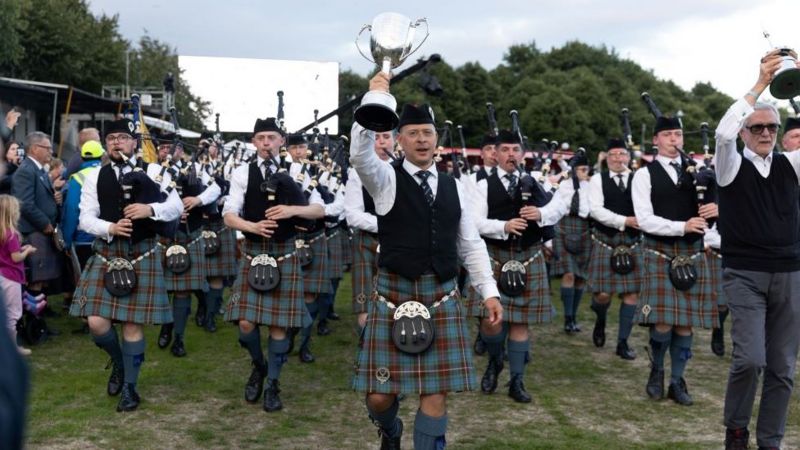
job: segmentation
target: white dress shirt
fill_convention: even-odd
[[[389,165],[382,162],[374,152],[374,133],[354,123],[351,132],[351,153],[350,162],[359,175],[364,186],[373,198],[377,215],[385,215],[393,208],[397,190],[395,169]],[[500,296],[497,288],[485,243],[478,232],[472,210],[467,204],[461,183],[456,182],[456,186],[461,208],[461,214],[457,236],[457,251],[469,274],[472,284],[484,299]],[[431,174],[427,180],[435,199],[438,186],[438,173],[433,163],[426,171]],[[422,183],[414,174],[422,169],[403,159],[402,169],[408,172],[417,183]]]
[[[211,182],[213,179],[206,170],[202,170],[202,167],[200,163],[194,162],[196,171],[199,176],[201,185],[205,187],[204,191],[196,197],[201,201],[203,206],[207,205],[217,200],[221,194],[221,190],[219,186],[216,182]]]
[[[604,225],[621,231],[625,231],[625,222],[628,217],[616,213],[608,209],[604,206],[604,197],[602,183],[601,173],[596,173],[591,178],[589,184],[589,200],[591,217]],[[628,180],[631,172],[627,167],[623,172],[619,173],[609,172],[612,182],[617,186],[619,178],[616,175],[622,175],[622,180],[623,184],[627,189]]]
[[[632,197],[635,215],[641,230],[647,233],[660,236],[684,236],[685,221],[674,221],[655,215],[651,199],[652,186],[649,169],[643,167],[635,172],[632,183]],[[680,157],[670,158],[658,154],[652,164],[660,163],[672,181],[677,184],[678,180],[678,174],[670,164],[672,162],[681,163]]]
[[[378,233],[377,217],[373,214],[366,212],[363,200],[362,185],[360,178],[353,167],[348,169],[348,179],[346,185],[345,202],[344,206],[346,219],[349,226],[358,229],[372,233]]]
[[[97,183],[100,170],[89,171],[81,190],[79,225],[79,229],[112,243],[114,236],[108,233],[112,222],[100,219],[100,208],[97,190]],[[149,219],[166,222],[178,219],[183,211],[183,205],[176,191],[172,190],[164,202],[157,202],[148,204],[155,214]],[[154,181],[161,171],[161,165],[151,163],[147,165],[146,174]],[[171,181],[170,173],[165,173],[160,185],[162,191],[166,191]],[[133,170],[128,165],[122,167],[122,175]],[[120,176],[117,167],[111,166],[116,175]],[[136,156],[131,156],[130,161],[136,164]]]
[[[475,184],[471,200],[475,213],[476,225],[480,234],[486,238],[502,240],[506,240],[509,235],[504,229],[507,221],[498,219],[492,219],[488,218],[488,179],[482,179]],[[497,166],[497,175],[507,192],[510,180],[505,176],[510,173]],[[512,173],[517,177],[517,187],[520,183],[520,173],[516,171]]]
[[[539,222],[539,226],[549,226],[556,225],[563,217],[569,213],[573,195],[575,191],[572,178],[568,178],[560,182],[558,190],[555,193],[552,200],[546,205],[540,208],[541,218]],[[578,216],[584,219],[588,218],[590,214],[589,193],[589,181],[579,181],[579,189],[578,193],[579,203]]]

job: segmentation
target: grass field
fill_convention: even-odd
[[[243,386],[250,372],[249,357],[238,345],[236,327],[223,323],[216,334],[210,334],[189,323],[186,341],[188,356],[179,360],[156,346],[158,327],[146,329],[147,349],[138,389],[143,399],[138,412],[123,414],[115,413],[116,399],[105,395],[107,357],[84,335],[69,334],[81,321],[61,316],[48,322],[63,333],[38,347],[30,358],[33,374],[28,423],[28,447],[76,449],[99,448],[203,448],[346,449],[379,448],[376,430],[367,418],[363,397],[349,389],[357,342],[350,307],[349,281],[345,280],[339,290],[336,309],[344,320],[332,323],[335,332],[327,337],[314,337],[312,349],[318,361],[308,365],[299,363],[296,353],[291,355],[281,377],[283,412],[268,414],[243,400]],[[461,449],[720,449],[724,435],[721,417],[729,358],[717,358],[709,349],[710,331],[700,330],[695,333],[694,356],[687,368],[687,383],[696,404],[685,408],[668,401],[649,401],[643,393],[648,371],[645,328],[635,327],[631,341],[639,356],[634,362],[626,362],[613,355],[616,332],[617,299],[609,315],[608,344],[599,350],[590,343],[594,314],[588,309],[588,295],[581,306],[582,334],[567,337],[561,330],[560,317],[552,324],[534,329],[532,361],[527,370],[526,385],[535,400],[529,405],[518,405],[509,399],[502,385],[509,379],[507,368],[502,374],[497,394],[463,393],[449,396],[448,448]],[[800,448],[800,404],[796,396],[791,403],[784,448]],[[409,397],[401,405],[401,415],[407,426],[403,441],[404,448],[412,448],[411,427],[418,400]],[[481,357],[475,359],[479,375],[483,373],[487,360]]]

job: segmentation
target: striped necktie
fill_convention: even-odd
[[[426,171],[419,171],[415,174],[421,181],[420,185],[422,189],[429,206],[432,206],[434,202],[434,196],[431,188],[426,179],[432,174]]]

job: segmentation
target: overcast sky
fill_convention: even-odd
[[[601,1],[580,0],[518,1],[497,0],[446,2],[411,0],[400,2],[354,0],[343,2],[225,0],[212,2],[139,0],[135,1],[90,0],[93,13],[118,14],[121,32],[127,39],[135,41],[145,33],[176,46],[180,55],[335,61],[360,73],[366,73],[371,66],[357,52],[354,41],[360,27],[382,11],[397,11],[412,18],[427,17],[432,35],[420,51],[424,54],[439,53],[451,64],[457,66],[469,61],[477,61],[487,68],[496,67],[510,44],[536,42],[540,49],[549,49],[575,39],[591,44],[612,47],[623,57],[632,59],[664,79],[671,79],[688,90],[698,81],[708,81],[727,94],[738,97],[748,91],[757,77],[758,59],[770,48],[761,33],[764,28],[771,33],[773,44],[800,48],[800,0],[677,0],[656,2],[639,0]]]

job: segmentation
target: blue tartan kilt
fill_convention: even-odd
[[[324,230],[320,230],[315,232],[303,235],[297,239],[303,239],[309,245],[313,254],[313,261],[307,266],[301,268],[302,272],[304,290],[306,294],[311,294],[318,295],[332,292],[331,278],[329,272],[328,249],[327,240]]]
[[[591,237],[592,247],[587,273],[587,284],[593,293],[619,294],[636,293],[640,292],[642,265],[642,247],[641,238],[632,238],[624,233],[617,233],[614,237],[610,237],[600,232],[593,232]],[[635,267],[633,271],[625,275],[618,274],[612,270],[610,260],[613,253],[613,248],[619,245],[631,246]]]
[[[705,252],[701,248],[701,243],[688,244],[682,241],[669,245],[645,236],[643,250],[642,281],[636,318],[637,322],[644,325],[661,324],[680,326],[709,328],[718,323],[718,312],[714,297],[709,269]],[[669,278],[670,260],[652,252],[656,251],[671,258],[680,255],[692,257],[699,278],[693,287],[686,291],[680,291],[674,288]]]
[[[381,270],[376,279],[376,296],[370,301],[368,319],[362,335],[363,343],[358,353],[353,384],[354,390],[361,392],[395,394],[431,394],[474,390],[476,386],[476,375],[467,339],[468,333],[464,312],[460,303],[456,279],[440,282],[435,275],[423,275],[415,281]],[[405,354],[395,348],[391,338],[394,310],[384,301],[378,300],[378,294],[396,306],[410,299],[418,301],[430,308],[433,303],[443,299],[452,293],[451,297],[430,310],[435,333],[435,340],[426,352],[416,355]],[[388,379],[378,377],[379,373],[388,375]]]
[[[718,306],[727,306],[727,299],[725,295],[724,290],[722,287],[722,255],[718,250],[711,248],[707,256],[712,287],[712,293]]]
[[[257,243],[245,240],[243,246],[243,255],[238,276],[232,288],[224,317],[226,321],[237,323],[242,320],[258,324],[285,328],[294,327],[303,327],[311,323],[311,318],[306,309],[303,294],[303,277],[298,261],[294,255],[295,247],[295,239],[290,239],[285,242],[280,243],[269,240],[263,243]],[[261,254],[267,254],[276,259],[286,255],[292,255],[277,262],[281,278],[279,285],[272,290],[263,293],[252,289],[246,281],[251,261],[246,256],[252,257]]]
[[[560,276],[567,273],[571,273],[580,278],[586,278],[586,274],[588,266],[590,253],[591,251],[589,221],[578,216],[570,216],[568,215],[563,217],[556,226],[556,234],[553,240],[553,251],[554,255],[553,262],[551,266],[551,276]],[[581,253],[577,254],[570,253],[566,250],[564,242],[566,235],[577,234],[581,235],[584,239],[585,244]]]
[[[335,227],[326,229],[328,252],[328,262],[329,274],[331,279],[339,279],[343,278],[344,271],[343,270],[344,263],[343,244],[343,240],[347,239],[345,231],[339,227]]]
[[[114,238],[110,244],[103,239],[96,239],[92,245],[95,254],[90,257],[82,273],[80,281],[74,293],[70,314],[79,317],[98,316],[114,321],[141,324],[159,324],[173,322],[172,311],[164,281],[162,260],[163,248],[155,238],[142,240],[132,246],[133,252],[130,256],[128,251],[131,247],[127,239]],[[130,295],[122,297],[114,297],[105,289],[103,279],[107,269],[106,262],[101,258],[108,260],[119,257],[132,262],[143,255],[147,255],[134,264],[137,280],[137,285]]]
[[[340,229],[343,235],[343,239],[341,240],[343,259],[343,264],[348,266],[353,264],[353,250],[354,232],[355,230],[345,226],[340,225]]]
[[[231,277],[236,275],[239,267],[239,263],[237,258],[236,237],[235,231],[225,226],[222,221],[216,221],[208,224],[207,229],[216,233],[220,240],[220,248],[216,254],[206,256],[206,269],[208,277]]]
[[[377,235],[372,234],[362,230],[356,230],[353,240],[353,263],[351,267],[352,291],[352,301],[353,311],[355,314],[366,313],[369,307],[369,300],[372,296],[374,289],[374,276],[377,266],[377,252],[378,240]]]
[[[168,268],[164,267],[164,276],[165,284],[169,292],[181,292],[202,291],[207,292],[208,288],[205,253],[203,247],[203,240],[201,236],[202,230],[199,229],[188,235],[183,231],[177,232],[175,241],[167,240],[162,241],[165,251],[175,242],[186,247],[189,253],[190,263],[189,269],[185,272],[178,274],[171,272]],[[166,265],[166,252],[163,258]]]
[[[551,292],[549,286],[549,280],[541,245],[534,245],[524,251],[505,249],[492,245],[487,244],[487,249],[492,263],[495,280],[499,283],[502,265],[511,259],[516,260],[526,265],[526,288],[520,296],[510,297],[500,291],[500,301],[503,308],[503,320],[510,323],[531,324],[549,323],[552,318]],[[474,287],[469,286],[468,312],[471,317],[483,318],[487,316],[481,297]]]

